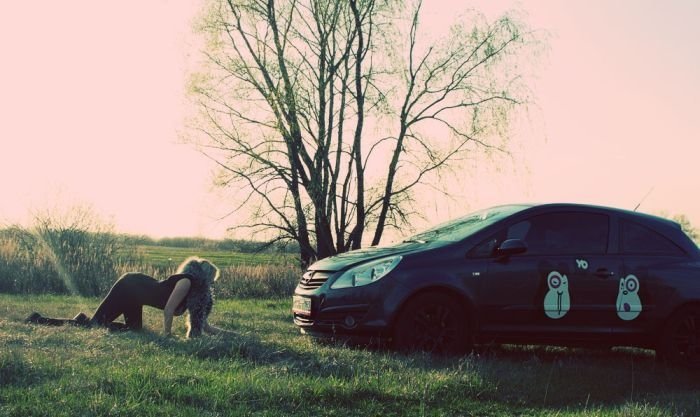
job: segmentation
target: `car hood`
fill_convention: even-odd
[[[355,265],[384,257],[407,254],[422,251],[445,245],[437,242],[430,243],[416,242],[407,242],[391,246],[381,247],[372,247],[355,250],[344,253],[319,260],[310,266],[308,270],[323,271],[338,271],[349,267]]]

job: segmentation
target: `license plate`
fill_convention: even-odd
[[[311,315],[311,299],[306,297],[298,296],[293,296],[293,309],[292,307],[293,312],[302,314]]]

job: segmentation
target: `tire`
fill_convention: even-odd
[[[398,317],[393,330],[393,345],[395,349],[406,353],[420,351],[441,355],[451,355],[464,353],[471,345],[469,336],[467,316],[464,309],[450,296],[439,293],[431,292],[418,295],[406,304]]]
[[[695,369],[700,369],[700,306],[691,306],[682,309],[673,315],[669,320],[663,332],[660,342],[660,353],[662,358],[673,365],[677,365]]]

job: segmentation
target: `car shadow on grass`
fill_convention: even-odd
[[[698,371],[669,365],[657,359],[654,351],[634,348],[571,348],[550,346],[496,345],[480,345],[468,354],[457,356],[443,356],[420,353],[406,354],[392,351],[385,345],[367,345],[351,343],[344,339],[333,340],[325,339],[320,343],[340,349],[375,352],[391,356],[406,366],[428,373],[437,372],[448,376],[446,385],[455,384],[455,389],[485,401],[505,402],[512,405],[540,408],[544,410],[556,410],[566,407],[575,410],[587,410],[595,406],[628,407],[632,404],[645,407],[650,404],[668,415],[696,415],[700,410],[700,400],[697,396],[700,386]],[[473,386],[473,390],[464,390],[464,385]]]

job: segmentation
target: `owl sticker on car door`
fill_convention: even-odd
[[[616,305],[617,314],[620,319],[627,321],[633,320],[638,317],[642,310],[642,305],[641,300],[638,294],[640,284],[638,278],[634,275],[629,275],[620,279],[620,283]]]
[[[568,312],[570,308],[570,296],[568,286],[568,280],[567,276],[555,271],[548,273],[547,282],[549,289],[544,299],[544,312],[549,318],[556,319],[564,317]]]

